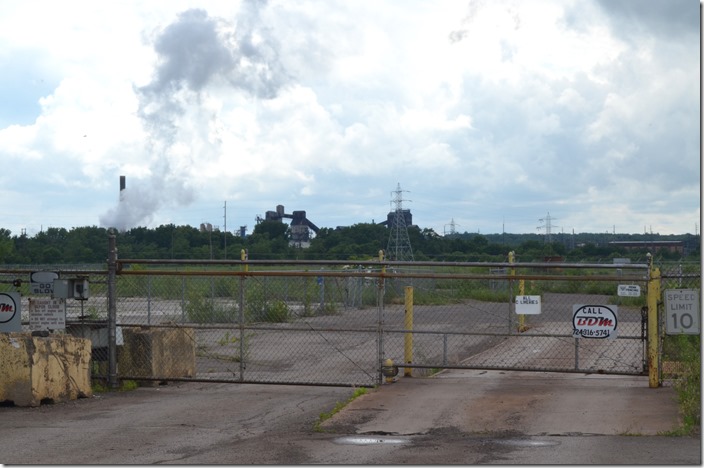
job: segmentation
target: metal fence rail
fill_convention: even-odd
[[[126,344],[118,361],[120,378],[163,380],[192,379],[209,381],[368,386],[381,383],[383,362],[389,357],[406,372],[427,373],[429,369],[452,367],[518,369],[616,373],[644,373],[643,297],[626,302],[616,295],[617,286],[624,281],[646,289],[647,265],[587,265],[506,263],[366,262],[351,266],[340,262],[193,261],[124,260],[118,261],[117,322]],[[606,304],[619,302],[619,331],[617,340],[576,340],[572,335],[572,304]],[[525,317],[516,316],[513,298],[518,293],[543,297],[542,314]],[[404,292],[410,286],[415,292],[413,325],[408,328]],[[157,343],[168,342],[168,353],[157,349]],[[413,344],[409,354],[409,337]]]
[[[106,270],[51,267],[62,277],[88,277],[91,295],[85,300],[66,299],[66,331],[93,339],[94,377],[108,380],[129,379],[151,382],[185,380],[189,381],[315,385],[373,386],[383,382],[382,368],[389,358],[407,375],[422,376],[443,368],[458,368],[642,374],[648,372],[647,294],[650,266],[642,264],[472,263],[406,262],[369,261],[352,264],[330,261],[192,261],[119,259],[114,255]],[[575,305],[608,305],[619,312],[616,339],[574,338],[572,318]],[[661,288],[701,288],[699,265],[663,266]],[[0,271],[0,291],[21,291],[24,304],[31,298],[26,278],[35,268]],[[517,315],[515,297],[540,296],[542,310],[536,315]],[[638,296],[619,296],[619,284],[639,289]],[[657,335],[662,346],[664,324],[662,310]],[[29,329],[28,309],[23,305],[23,329]]]

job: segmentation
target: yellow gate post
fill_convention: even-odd
[[[404,325],[406,332],[404,338],[404,361],[407,365],[412,363],[413,353],[413,290],[413,286],[405,286],[405,310]],[[412,368],[404,367],[404,376],[408,377],[412,377]]]
[[[647,330],[649,385],[650,388],[656,388],[660,386],[659,377],[659,334],[658,311],[658,304],[660,300],[661,292],[661,278],[659,268],[653,266],[653,260],[652,255],[648,252],[649,277],[648,281],[647,302],[648,313],[647,314]]]

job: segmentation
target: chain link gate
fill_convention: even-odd
[[[466,368],[643,374],[647,369],[643,297],[618,297],[617,289],[622,283],[643,291],[647,288],[648,265],[593,265],[500,263],[366,262],[351,266],[336,262],[122,260],[118,261],[117,322],[125,344],[118,359],[121,378],[144,380],[198,380],[223,382],[371,386],[381,383],[383,362],[390,357],[409,376],[443,368]],[[619,309],[616,339],[574,338],[572,319],[575,305],[613,305]],[[542,313],[525,317],[516,314],[514,299],[518,292],[542,297]],[[409,329],[404,293],[410,285],[414,290],[414,319]]]
[[[431,284],[420,273],[404,278],[399,276],[397,280],[413,287],[412,329],[407,324],[408,306],[385,305],[384,350],[398,365],[422,374],[445,368],[487,369],[626,374],[647,374],[646,317],[645,313],[648,273],[648,265],[517,264],[489,265],[481,264],[449,269],[441,275],[435,274]],[[573,337],[575,308],[585,305],[605,306],[617,311],[616,338]],[[515,296],[538,296],[540,303],[540,313],[522,316],[516,313]],[[621,285],[629,286],[628,290],[640,290],[637,297],[618,296],[618,290]]]
[[[377,282],[369,278],[367,271],[350,271],[337,262],[312,264],[273,262],[179,262],[125,260],[120,262],[117,285],[117,325],[126,343],[118,360],[120,378],[143,380],[195,380],[223,382],[363,386],[373,386],[379,382],[379,315]]]

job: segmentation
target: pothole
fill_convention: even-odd
[[[334,440],[335,443],[347,445],[366,445],[389,444],[405,444],[410,443],[409,439],[401,437],[387,436],[376,436],[363,435],[359,436],[350,436],[340,437]]]

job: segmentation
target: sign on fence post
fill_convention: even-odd
[[[666,334],[670,335],[679,334],[700,334],[699,290],[693,289],[677,289],[675,290],[665,290],[665,297],[666,329]]]

